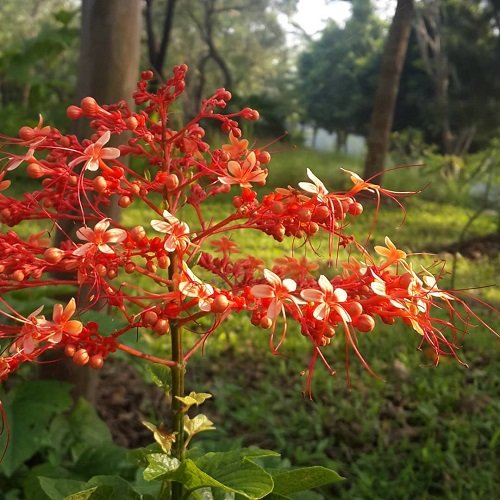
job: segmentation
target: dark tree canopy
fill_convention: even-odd
[[[318,40],[311,41],[306,51],[300,56],[298,64],[298,90],[304,121],[308,121],[319,127],[338,134],[365,133],[369,120],[376,81],[376,71],[380,63],[383,41],[384,25],[374,14],[369,2],[361,2],[353,11],[353,15],[343,28],[332,22],[325,28]]]

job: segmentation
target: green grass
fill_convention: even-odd
[[[495,353],[495,339],[486,331],[475,331],[463,340],[462,358],[470,365],[468,369],[451,359],[443,359],[438,367],[434,367],[427,354],[416,349],[420,336],[404,327],[388,328],[380,325],[372,334],[360,335],[360,349],[381,380],[375,379],[364,370],[352,353],[349,364],[350,388],[345,379],[344,339],[336,338],[325,354],[339,374],[331,377],[322,366],[317,366],[313,386],[313,401],[301,396],[305,381],[301,373],[310,360],[310,347],[292,326],[280,356],[270,355],[266,333],[236,318],[225,325],[222,332],[210,339],[206,347],[206,355],[193,358],[188,370],[188,390],[210,391],[215,398],[203,408],[216,423],[219,431],[208,435],[209,442],[201,445],[212,450],[234,446],[234,441],[279,450],[283,457],[295,465],[326,465],[336,470],[347,479],[334,489],[323,491],[325,498],[365,499],[438,498],[480,499],[493,498],[500,485],[495,464],[500,440],[498,391],[500,387],[498,350]],[[498,319],[490,318],[493,326],[499,326]]]
[[[373,333],[359,336],[360,349],[381,380],[373,379],[352,354],[349,363],[351,386],[346,385],[344,341],[337,337],[325,353],[339,375],[332,378],[319,364],[315,373],[312,401],[301,396],[304,385],[303,371],[311,358],[309,345],[295,327],[291,326],[281,356],[272,356],[268,344],[268,332],[253,327],[247,318],[234,316],[208,340],[205,356],[194,355],[187,370],[188,390],[211,392],[215,398],[204,407],[219,429],[201,444],[206,448],[228,448],[236,442],[276,449],[294,465],[323,464],[334,468],[347,479],[335,489],[322,491],[325,498],[366,499],[491,499],[500,491],[496,459],[500,440],[499,409],[500,371],[497,340],[483,327],[474,328],[464,339],[460,354],[470,368],[445,358],[438,367],[433,367],[427,351],[418,351],[419,334],[398,324],[392,328],[379,324]],[[368,246],[381,243],[387,234],[404,251],[419,253],[429,248],[436,250],[455,241],[473,210],[469,208],[414,197],[405,202],[408,209],[406,223],[401,225],[402,211],[385,204],[381,208]],[[360,162],[355,159],[304,150],[287,149],[274,154],[270,169],[270,186],[291,185],[306,179],[305,170],[309,166],[332,191],[347,188],[349,179],[338,167],[356,170]],[[315,253],[290,239],[281,244],[260,233],[239,231],[232,236],[244,252],[269,261],[293,250],[299,255],[306,250],[312,259]],[[499,257],[472,261],[460,257],[457,262],[456,288],[495,284],[498,279]],[[123,213],[124,225],[142,224],[147,228],[153,215],[135,204]],[[368,206],[364,215],[353,222],[352,229],[362,243],[370,231],[376,210]],[[229,198],[207,202],[207,211],[214,220],[221,220],[232,208]],[[471,228],[470,236],[495,232],[497,220],[484,213]],[[400,171],[390,174],[400,189],[416,189],[415,176]],[[500,305],[498,286],[471,291],[476,298]],[[500,326],[499,319],[482,306],[477,311],[494,329]],[[413,258],[415,267],[432,265],[436,256],[418,255]],[[181,215],[196,231],[196,219],[187,207]],[[167,342],[162,338],[160,347],[154,340],[147,348],[159,352]],[[319,247],[324,259],[327,245],[324,238]],[[439,254],[437,258],[451,260],[449,255]]]

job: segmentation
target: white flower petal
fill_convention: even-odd
[[[326,294],[330,294],[334,291],[333,287],[331,283],[326,276],[322,275],[318,278],[318,283],[322,291]]]
[[[296,290],[297,285],[295,281],[293,279],[287,278],[282,281],[282,285],[288,290],[286,291],[292,292]]]
[[[127,235],[127,233],[125,230],[117,228],[113,228],[108,230],[105,234],[105,238],[108,243],[117,243],[122,241],[126,239]]]
[[[346,291],[344,289],[338,288],[334,290],[333,295],[335,298],[337,302],[344,302],[346,301],[348,296]]]
[[[164,221],[156,220],[151,220],[151,225],[155,230],[159,232],[166,233],[170,231],[171,226],[172,225]]]
[[[282,282],[280,278],[273,272],[267,269],[264,269],[263,272],[265,278],[269,283],[275,287],[280,286]]]

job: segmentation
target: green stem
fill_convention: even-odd
[[[177,397],[184,397],[184,378],[185,368],[183,359],[182,336],[182,328],[175,322],[171,322],[171,329],[172,359],[178,364],[172,368],[172,385],[171,396],[172,418],[172,424],[173,430],[176,434],[176,440],[173,447],[173,456],[181,461],[184,459],[184,443],[185,439],[184,430],[184,417],[183,406]]]
[[[184,458],[185,446],[184,417],[183,406],[177,397],[184,397],[184,381],[185,369],[182,336],[182,329],[177,320],[170,320],[170,328],[172,360],[177,364],[171,368],[172,379],[171,398],[172,422],[172,430],[175,434],[176,440],[172,448],[172,456],[176,458],[181,462]],[[171,489],[172,494],[171,496],[172,500],[180,500],[183,498],[184,490],[182,483],[172,482]],[[180,256],[173,256],[169,271],[170,278],[172,279],[175,270],[180,268],[177,261]]]

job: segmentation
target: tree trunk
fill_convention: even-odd
[[[344,130],[340,129],[336,131],[336,140],[335,149],[337,153],[341,152],[345,153],[347,152],[347,148],[348,132]]]
[[[366,179],[383,172],[388,148],[399,84],[408,45],[414,6],[414,0],[398,0],[396,9],[385,46],[370,125],[367,143],[368,149],[365,163],[364,178]],[[383,175],[378,175],[378,183]]]
[[[127,100],[131,103],[131,96],[137,82],[140,50],[141,0],[83,0],[82,7],[81,44],[77,91],[77,103],[85,96],[92,96],[100,103],[104,104]],[[39,377],[68,381],[74,385],[74,397],[83,396],[90,400],[94,398],[96,378],[89,367],[78,367],[69,359],[60,362],[40,364]],[[76,122],[77,128],[76,133],[80,136],[87,136],[90,130],[84,119]],[[120,217],[117,205],[109,207],[107,214],[115,219]],[[71,233],[74,229],[72,223],[68,224],[60,222],[65,233]],[[125,138],[123,134],[118,141],[115,137],[110,145],[118,146]],[[50,353],[52,359],[61,359],[61,353],[56,350]],[[65,239],[64,234],[59,232],[55,239]],[[85,301],[85,297],[80,297],[80,301]]]
[[[450,75],[448,57],[446,49],[446,38],[443,27],[443,12],[441,0],[425,0],[417,10],[415,27],[423,63],[425,69],[433,81],[437,119],[440,126],[441,144],[441,152],[446,155],[452,154],[454,147],[454,136],[452,132],[449,116],[449,89]]]
[[[157,47],[153,20],[153,0],[146,0],[145,9],[145,17],[147,37],[147,41],[149,61],[155,71],[157,79],[164,81],[164,66],[168,50],[173,23],[176,4],[176,0],[167,0],[165,7],[165,12],[160,44]]]

